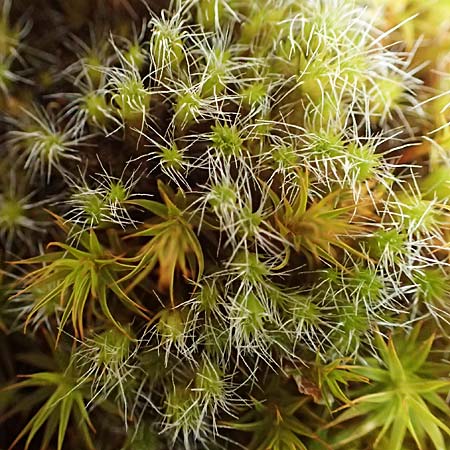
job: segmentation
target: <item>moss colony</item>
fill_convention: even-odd
[[[96,450],[237,449],[260,450],[445,450],[450,448],[450,125],[450,2],[446,0],[180,0],[176,1],[104,0],[2,0],[0,23],[1,153],[0,166],[0,445],[1,449]]]

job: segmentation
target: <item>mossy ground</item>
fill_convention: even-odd
[[[449,2],[412,0],[175,0],[171,2],[130,0],[0,0],[0,449],[134,450],[179,449],[320,450],[445,450],[450,448],[450,330],[449,213],[450,185]]]

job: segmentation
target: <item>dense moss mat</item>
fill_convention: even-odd
[[[450,364],[449,360],[450,276],[449,268],[450,130],[450,2],[446,0],[175,0],[171,2],[128,0],[0,0],[0,449],[114,450],[217,449],[280,450],[445,450],[450,448]]]

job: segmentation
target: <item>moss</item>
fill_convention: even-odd
[[[450,447],[449,410],[446,399],[449,383],[449,235],[449,33],[445,1],[394,0],[209,0],[179,1],[99,0],[72,2],[36,0],[31,9],[25,0],[0,1],[0,141],[0,357],[5,366],[0,375],[0,447],[115,450],[164,449],[330,450],[335,449],[443,450]]]

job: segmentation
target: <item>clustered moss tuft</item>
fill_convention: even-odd
[[[0,0],[0,359],[0,449],[198,450],[202,449],[295,450],[444,450],[450,447],[450,266],[450,70],[449,5],[447,0],[170,0],[58,0]]]

